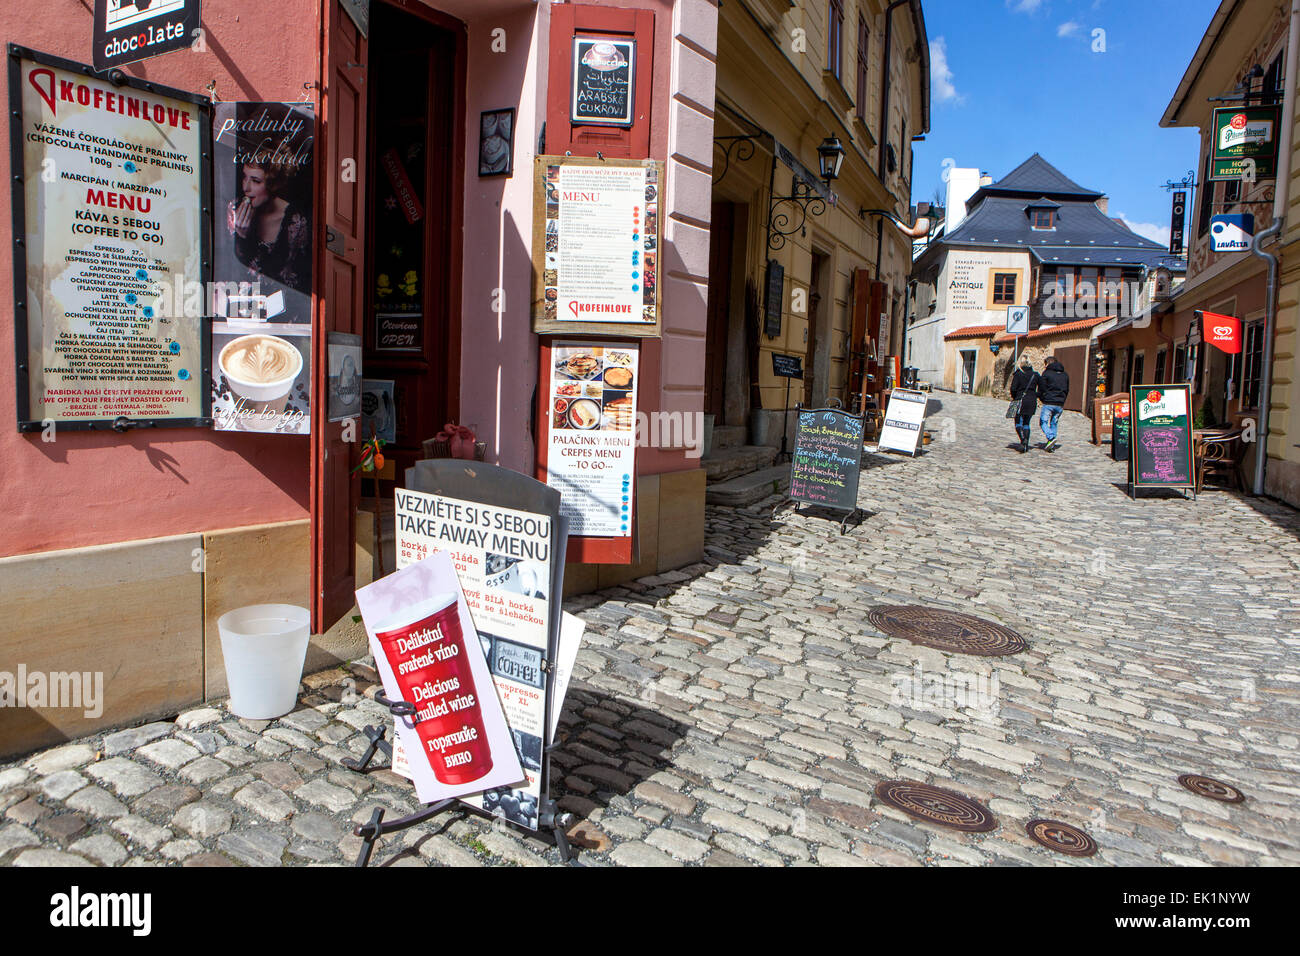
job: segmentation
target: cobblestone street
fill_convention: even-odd
[[[588,623],[553,759],[552,794],[578,821],[569,832],[584,865],[1298,864],[1300,853],[1300,515],[1274,502],[1211,489],[1193,501],[1172,493],[1129,501],[1123,466],[1086,442],[1088,421],[1067,413],[1059,452],[1016,454],[1001,400],[935,393],[927,425],[936,437],[922,457],[869,456],[858,496],[868,515],[845,536],[826,514],[771,514],[776,498],[747,509],[710,508],[704,564],[565,602]],[[164,721],[82,740],[0,767],[0,864],[351,864],[361,843],[349,831],[381,805],[393,816],[418,807],[407,783],[384,770],[359,777],[338,762],[365,749],[361,729],[388,716],[372,699],[374,672],[363,664],[308,677],[298,710],[273,723],[237,720],[217,704]],[[374,865],[553,865],[560,858],[547,842],[481,819],[452,814],[380,841]],[[866,620],[869,609],[879,605],[913,604],[974,614],[1014,629],[1030,643],[1023,653],[994,658],[950,654],[883,635]],[[877,801],[873,788],[885,779],[911,779],[959,791],[991,808],[1000,825],[986,834],[963,834],[916,820]],[[1024,823],[1041,816],[1086,829],[1101,847],[1090,860],[1054,854],[1028,838]],[[1247,795],[1244,804],[1218,803],[1182,789],[1176,778],[1195,772],[1232,783]]]

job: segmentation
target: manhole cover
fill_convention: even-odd
[[[1184,787],[1195,794],[1226,803],[1242,803],[1245,799],[1244,794],[1235,787],[1217,780],[1197,774],[1185,774],[1178,777],[1178,782]]]
[[[1094,839],[1085,832],[1069,824],[1057,820],[1032,819],[1025,826],[1030,837],[1047,848],[1067,855],[1079,857],[1090,857],[1098,851],[1098,845]]]
[[[965,614],[917,606],[876,606],[867,613],[868,621],[883,633],[921,645],[955,653],[983,656],[1004,656],[1028,650],[1029,645],[1019,634],[1001,625]]]
[[[979,833],[991,831],[998,826],[997,820],[986,807],[956,792],[912,781],[883,781],[876,786],[875,793],[878,799],[916,818],[965,832]]]

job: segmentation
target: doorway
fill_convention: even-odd
[[[977,351],[973,350],[960,350],[959,354],[961,359],[961,393],[970,395],[973,391],[976,368]]]
[[[803,403],[805,407],[819,407],[826,404],[828,393],[828,378],[829,351],[823,356],[822,344],[829,336],[827,319],[829,315],[829,304],[824,293],[829,265],[829,256],[814,250],[812,254],[809,299]]]
[[[715,416],[715,421],[721,425],[725,420],[727,349],[730,309],[731,271],[729,267],[732,254],[734,214],[734,207],[732,203],[714,202],[711,208],[707,315],[705,353],[704,414]]]
[[[462,165],[458,39],[452,21],[438,22],[432,10],[420,15],[379,2],[372,7],[368,145],[366,292],[364,320],[364,370],[366,379],[383,383],[374,393],[372,424],[388,432],[387,457],[394,461],[397,478],[423,454],[421,445],[454,416],[459,379],[459,351],[451,347],[459,307],[453,290],[459,287],[457,233]]]

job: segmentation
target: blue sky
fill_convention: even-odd
[[[1079,184],[1108,194],[1110,216],[1122,216],[1137,232],[1167,243],[1171,195],[1159,186],[1171,178],[1178,180],[1197,167],[1199,135],[1195,129],[1162,129],[1158,123],[1219,4],[1217,0],[923,0],[932,64],[932,133],[914,147],[913,201],[931,201],[947,158],[960,167],[977,167],[998,179],[1036,151]]]

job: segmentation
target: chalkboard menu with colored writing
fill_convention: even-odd
[[[1110,425],[1112,458],[1116,461],[1127,461],[1130,457],[1130,442],[1131,432],[1130,401],[1125,398],[1109,404],[1112,414],[1112,419]]]
[[[635,41],[579,36],[574,38],[574,69],[571,111],[571,122],[593,125],[632,126],[634,90]]]
[[[1130,414],[1132,479],[1133,487],[1194,487],[1190,401],[1190,388],[1186,385],[1137,386],[1130,390]]]
[[[864,428],[863,418],[833,409],[799,409],[791,465],[790,498],[797,502],[846,511],[856,511]]]

